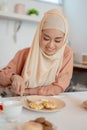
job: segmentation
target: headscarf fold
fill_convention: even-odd
[[[30,51],[27,58],[25,65],[22,72],[22,76],[24,80],[26,88],[34,88],[40,86],[45,86],[50,84],[54,82],[55,81],[55,77],[58,76],[60,70],[62,65],[63,59],[64,50],[66,45],[66,43],[68,36],[68,30],[67,21],[66,19],[60,10],[56,9],[52,9],[45,13],[44,17],[42,18],[41,22],[40,22],[35,34]],[[49,56],[44,53],[40,47],[39,44],[41,33],[41,31],[44,29],[57,29],[65,33],[63,42],[63,46],[56,52],[56,54]]]

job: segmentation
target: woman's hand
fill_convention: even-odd
[[[14,93],[18,95],[21,95],[22,96],[24,92],[25,86],[24,81],[22,77],[18,75],[13,75],[11,78],[11,88]]]

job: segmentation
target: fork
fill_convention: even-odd
[[[29,100],[25,95],[25,98],[28,104],[32,102],[33,101]]]

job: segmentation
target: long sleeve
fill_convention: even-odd
[[[68,86],[69,86],[71,78],[72,78],[73,70],[73,53],[71,48],[69,47],[67,47],[64,54],[64,58],[63,62],[62,67],[58,76],[57,78],[56,76],[56,80],[54,84],[55,84],[63,88],[64,91]]]
[[[30,94],[34,94],[45,95],[56,95],[60,93],[60,92],[64,92],[65,90],[69,85],[70,81],[72,77],[73,69],[73,54],[72,49],[68,46],[66,46],[64,53],[63,59],[63,63],[60,71],[58,76],[56,77],[55,78],[55,82],[48,86],[39,87],[35,89],[30,89]]]
[[[0,85],[2,86],[6,86],[10,85],[10,81],[11,83],[10,79],[12,75],[13,74],[17,74],[21,75],[22,70],[27,57],[29,50],[29,48],[28,48],[18,51],[11,61],[10,61],[6,67],[1,70],[0,71]]]

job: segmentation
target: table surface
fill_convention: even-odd
[[[58,98],[64,101],[66,105],[65,106],[64,108],[58,111],[54,112],[47,113],[43,112],[37,112],[28,110],[24,108],[23,107],[23,111],[21,115],[18,120],[18,122],[7,122],[5,118],[4,112],[0,113],[0,130],[17,130],[16,127],[17,125],[21,125],[19,124],[26,122],[24,121],[32,120],[38,117],[44,117],[51,122],[56,126],[57,126],[57,130],[87,130],[87,109],[85,109],[81,106],[83,101],[86,100],[87,100],[87,91],[83,92],[68,92],[62,93],[57,96],[53,96],[56,98]],[[14,97],[19,100],[22,98],[20,97]],[[4,101],[6,99],[5,97]]]

